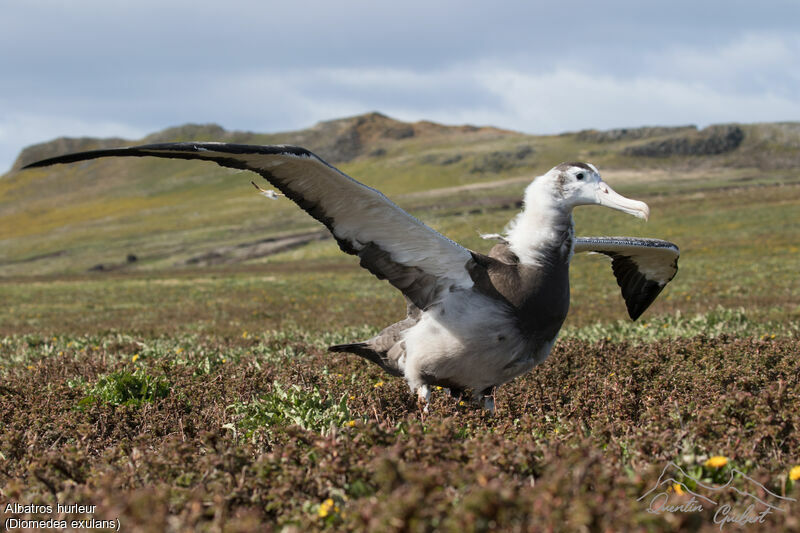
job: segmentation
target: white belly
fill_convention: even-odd
[[[405,357],[400,361],[402,370],[413,392],[432,377],[437,381],[453,383],[478,392],[492,386],[500,385],[529,370],[544,360],[555,342],[555,338],[541,346],[533,346],[519,331],[515,318],[509,309],[500,302],[472,291],[468,290],[449,293],[446,299],[426,310],[418,323],[404,333]]]

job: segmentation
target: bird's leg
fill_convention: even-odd
[[[483,408],[493,415],[495,414],[495,400],[494,395],[489,395],[484,397],[483,402]]]
[[[454,398],[458,401],[460,401],[464,395],[464,390],[460,388],[448,388],[450,389],[446,389],[451,397]]]
[[[463,405],[463,400],[465,397],[465,393],[464,389],[458,388],[449,388],[448,391],[451,397],[455,399],[455,402],[457,406]]]
[[[422,384],[417,390],[418,400],[418,404],[422,409],[423,414],[427,414],[429,411],[430,398],[431,394],[430,388],[427,384]]]
[[[488,387],[481,392],[474,395],[473,402],[489,412],[493,415],[495,412],[495,394],[497,387]]]

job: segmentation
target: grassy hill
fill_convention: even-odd
[[[316,242],[317,224],[288,201],[266,202],[247,183],[255,176],[205,163],[172,162],[154,159],[110,159],[19,172],[22,165],[42,158],[73,151],[165,141],[204,140],[259,144],[295,144],[305,146],[356,178],[385,192],[403,207],[469,245],[480,246],[475,231],[498,231],[512,215],[526,182],[564,160],[586,160],[598,165],[608,181],[623,191],[648,198],[696,189],[797,182],[800,163],[800,123],[714,126],[700,130],[690,126],[675,128],[653,127],[534,136],[489,127],[445,126],[429,122],[405,123],[374,113],[319,124],[307,130],[277,134],[229,132],[216,125],[188,125],[165,130],[135,141],[116,139],[60,139],[24,149],[11,171],[0,179],[0,276],[86,272],[90,269],[158,270],[209,263],[205,258],[216,257],[218,263],[252,262],[283,248],[261,245],[291,235],[293,247],[305,241],[297,235],[308,235],[307,256],[327,255],[328,244]],[[474,212],[468,225],[458,218],[464,210]],[[639,226],[630,224],[621,228],[636,232]]]

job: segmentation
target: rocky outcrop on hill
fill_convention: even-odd
[[[623,154],[632,156],[653,157],[666,157],[678,155],[683,156],[703,156],[720,154],[732,151],[739,147],[745,137],[744,130],[736,124],[710,126],[702,130],[670,137],[646,143],[629,146],[623,150]]]
[[[619,128],[600,131],[592,129],[579,131],[575,135],[575,139],[582,142],[599,143],[606,143],[622,141],[631,141],[669,135],[691,133],[697,130],[696,126],[690,125],[685,126],[667,127],[653,127]]]
[[[386,153],[384,146],[398,140],[470,133],[483,133],[488,135],[507,134],[512,132],[489,127],[461,126],[446,126],[427,121],[409,123],[396,120],[377,112],[335,120],[321,122],[309,129],[287,134],[292,143],[307,147],[331,163],[345,162],[364,155],[380,156]]]

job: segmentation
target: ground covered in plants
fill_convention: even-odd
[[[30,334],[4,337],[0,392],[0,474],[3,505],[95,504],[94,513],[6,512],[2,518],[118,520],[123,531],[371,530],[376,531],[611,530],[719,530],[714,507],[692,512],[668,512],[652,495],[664,493],[672,506],[690,501],[691,492],[713,497],[694,481],[724,483],[731,475],[742,494],[729,489],[717,499],[739,517],[754,502],[756,515],[766,508],[746,493],[776,508],[750,527],[800,529],[800,483],[791,479],[800,448],[800,363],[797,332],[762,333],[743,314],[718,311],[703,317],[656,322],[628,333],[629,341],[563,339],[545,364],[498,391],[496,416],[474,409],[468,398],[454,399],[437,390],[430,414],[422,414],[403,381],[386,377],[357,358],[326,353],[323,346],[340,338],[296,330],[226,336],[195,334],[150,337],[113,333],[47,337]],[[669,337],[641,343],[649,329],[681,329],[691,337]],[[588,338],[615,334],[612,328],[584,330]],[[664,470],[675,479],[639,501],[664,478]],[[350,338],[368,331],[342,330],[338,335]],[[725,457],[722,466],[710,466],[710,457]],[[737,336],[718,333],[722,329],[750,333]]]

